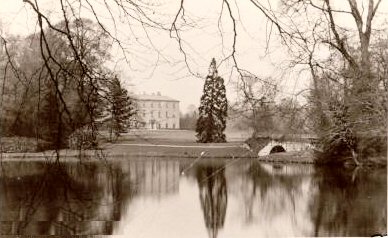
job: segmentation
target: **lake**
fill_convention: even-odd
[[[311,165],[289,165],[260,163],[250,159],[220,160],[202,160],[150,158],[119,158],[114,161],[82,162],[65,162],[61,163],[8,161],[1,162],[0,185],[0,235],[74,235],[107,235],[111,237],[190,237],[194,238],[308,236],[370,236],[387,232],[387,174],[385,169],[354,169],[316,168]]]

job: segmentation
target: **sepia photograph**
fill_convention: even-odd
[[[223,238],[292,237],[387,237],[388,51],[388,0],[0,0],[0,238],[127,238]]]

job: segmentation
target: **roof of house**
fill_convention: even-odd
[[[137,94],[139,95],[133,95],[134,98],[141,101],[171,101],[178,102],[180,101],[167,96],[160,95],[154,94],[156,95],[141,94]]]

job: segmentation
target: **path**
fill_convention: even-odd
[[[203,149],[210,148],[238,148],[242,146],[236,145],[195,145],[182,145],[172,144],[168,145],[164,144],[144,144],[126,143],[117,143],[113,145],[117,145],[131,146],[150,147],[158,147],[177,148],[205,148]]]

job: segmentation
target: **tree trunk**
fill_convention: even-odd
[[[112,122],[109,123],[110,127],[109,125],[110,128],[109,129],[110,132],[109,139],[111,143],[113,140],[113,126]]]
[[[358,159],[358,153],[353,149],[351,149],[352,158],[356,165],[357,166],[361,165],[360,164],[359,160]]]

